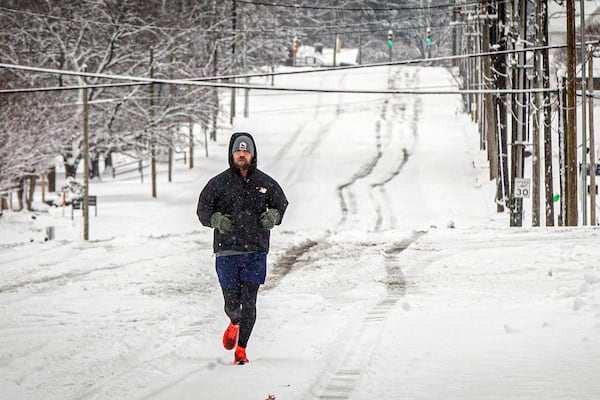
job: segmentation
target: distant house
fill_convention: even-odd
[[[294,66],[333,66],[334,60],[334,53],[332,48],[325,48],[321,45],[317,44],[314,46],[300,46],[294,60]],[[358,65],[358,49],[346,49],[342,48],[335,53],[335,66],[354,65]]]

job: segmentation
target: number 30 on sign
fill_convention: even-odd
[[[527,178],[515,178],[514,183],[514,197],[517,198],[529,198],[530,196],[530,192],[531,180]]]

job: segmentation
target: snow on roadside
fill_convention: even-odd
[[[398,307],[390,315],[369,369],[350,398],[361,399],[368,395],[375,398],[454,399],[523,399],[530,398],[561,399],[574,398],[591,400],[600,396],[600,388],[596,378],[600,361],[600,347],[596,339],[600,333],[600,269],[596,261],[600,255],[597,244],[600,233],[596,228],[565,228],[550,230],[461,229],[432,231],[404,253],[406,264],[405,274],[409,287],[402,301],[403,307]]]

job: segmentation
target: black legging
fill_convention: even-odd
[[[240,324],[240,331],[239,335],[238,346],[245,348],[251,335],[256,318],[256,303],[259,286],[258,284],[247,282],[242,282],[240,287],[232,289],[222,289],[225,303],[224,310],[234,325]]]

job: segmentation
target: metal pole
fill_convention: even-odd
[[[586,70],[585,66],[587,55],[585,40],[585,23],[584,0],[580,0],[580,15],[581,57],[581,77],[582,107],[581,150],[581,157],[580,188],[581,198],[582,220],[582,225],[587,225],[587,161],[586,156],[587,146],[586,131],[587,127],[586,104]]]

